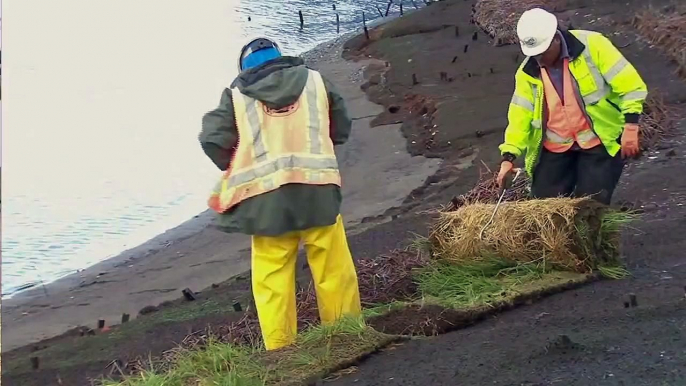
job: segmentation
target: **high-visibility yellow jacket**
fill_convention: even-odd
[[[643,103],[647,96],[647,89],[646,85],[636,70],[610,41],[600,33],[581,30],[562,31],[570,56],[570,72],[577,83],[585,111],[590,120],[593,129],[611,156],[615,156],[620,149],[619,141],[625,123],[638,123],[639,117],[643,110]],[[540,155],[546,119],[545,115],[543,86],[540,76],[540,67],[535,59],[528,58],[522,63],[515,76],[515,89],[508,111],[508,125],[505,131],[505,141],[499,148],[504,157],[512,159],[526,153],[525,166],[527,173],[532,176]]]
[[[239,140],[231,163],[209,198],[208,205],[217,212],[223,213],[246,200],[275,190],[287,184],[330,185],[341,186],[341,180],[333,143],[330,137],[329,105],[327,91],[321,74],[313,70],[308,70],[308,78],[302,93],[296,102],[279,109],[272,109],[259,100],[244,94],[237,89],[233,90],[233,107]]]

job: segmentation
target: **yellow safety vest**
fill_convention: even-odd
[[[317,71],[309,70],[309,75],[304,91],[294,104],[278,110],[271,109],[260,101],[242,94],[237,88],[232,89],[232,98],[239,138],[231,164],[215,187],[208,201],[209,207],[221,214],[247,199],[275,190],[284,185],[293,183],[317,185],[341,185],[341,179],[330,133],[329,106],[327,92],[322,77]]]

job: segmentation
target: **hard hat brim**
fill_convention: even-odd
[[[281,53],[281,50],[277,42],[271,39],[257,36],[259,37],[254,37],[249,39],[246,44],[244,44],[238,56],[237,64],[238,66],[238,71],[241,72],[243,71],[242,61],[244,58],[244,54],[251,44],[257,41],[261,40],[265,40],[270,42],[273,46],[275,48]]]

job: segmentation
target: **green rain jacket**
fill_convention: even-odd
[[[218,107],[204,115],[199,140],[204,152],[220,170],[227,170],[237,144],[238,134],[234,116],[231,88],[236,87],[241,93],[261,101],[271,108],[278,109],[293,104],[303,92],[308,76],[308,71],[301,58],[284,56],[243,72],[235,79],[230,88],[224,90]],[[340,188],[334,185],[322,185],[287,184],[276,190],[248,199],[225,213],[219,214],[216,222],[219,228],[227,232],[237,232],[251,235],[276,236],[289,232],[334,224],[339,213],[342,199]],[[351,132],[351,120],[348,116],[344,101],[329,81],[324,78],[324,83],[328,93],[331,126],[330,135],[334,145],[340,145],[346,142]]]
[[[636,70],[610,41],[600,33],[581,30],[562,31],[570,56],[570,71],[577,84],[584,104],[586,114],[590,120],[592,128],[611,156],[615,156],[620,150],[619,140],[625,123],[638,123],[647,94],[646,85]],[[528,58],[522,63],[515,76],[515,91],[509,106],[508,117],[509,122],[505,132],[505,141],[499,148],[505,159],[513,159],[526,153],[525,166],[527,173],[532,177],[540,156],[545,126],[544,89],[540,74],[540,67],[535,59]]]

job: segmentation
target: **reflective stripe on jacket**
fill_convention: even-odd
[[[563,153],[572,148],[575,142],[583,149],[589,149],[602,144],[591,128],[588,119],[582,109],[580,100],[576,96],[576,86],[573,81],[569,69],[569,58],[564,58],[562,65],[562,88],[563,98],[560,97],[545,67],[541,69],[541,75],[547,110],[546,128],[543,146],[548,150],[555,153]]]
[[[237,89],[232,89],[232,98],[239,141],[230,166],[216,186],[208,202],[209,206],[217,212],[222,213],[249,198],[275,190],[286,184],[340,185],[341,181],[333,143],[330,138],[329,105],[327,93],[321,74],[309,69],[309,74],[305,89],[296,103],[278,110],[271,109],[258,100],[246,96]]]
[[[625,121],[630,119],[636,123],[643,110],[643,103],[647,96],[647,87],[636,70],[610,41],[600,33],[580,30],[562,32],[570,52],[570,71],[578,84],[585,110],[593,130],[598,136],[610,155],[614,157],[621,148],[617,140],[621,135]],[[543,102],[545,98],[538,63],[532,58],[527,58],[515,74],[515,90],[508,111],[508,125],[505,131],[505,141],[500,147],[501,154],[509,153],[517,157],[526,152],[525,162],[527,173],[532,176],[540,154],[543,136],[544,108]]]

